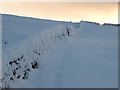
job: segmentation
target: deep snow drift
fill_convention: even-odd
[[[83,21],[79,22],[81,23],[62,22],[46,20],[42,20],[29,18],[6,15],[3,15],[3,70],[2,87],[5,88],[72,88],[70,87],[79,88],[118,88],[118,26],[110,25],[100,25],[96,23],[92,23]]]

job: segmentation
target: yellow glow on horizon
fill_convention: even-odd
[[[2,11],[0,8],[0,12],[7,14],[12,14],[21,16],[36,17],[36,18],[49,19],[55,20],[66,21],[80,22],[82,20],[97,22],[102,23],[118,23],[118,4],[114,2],[114,3],[112,2],[108,3],[110,2],[103,3],[102,1],[101,3],[95,2],[88,3],[79,2],[75,3],[71,2],[66,2],[60,3],[62,2],[57,3],[53,2],[45,2],[47,3],[39,2],[6,2],[2,3]]]

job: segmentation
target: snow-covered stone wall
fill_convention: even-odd
[[[8,48],[3,51],[3,76],[2,80],[3,88],[9,88],[11,83],[13,83],[19,80],[23,80],[28,79],[29,75],[29,73],[31,73],[33,69],[36,69],[40,67],[40,61],[43,55],[48,51],[50,46],[57,42],[61,40],[67,40],[72,37],[77,37],[79,36],[76,29],[75,30],[72,26],[66,27],[63,25],[58,25],[53,27],[52,27],[45,30],[40,31],[33,35],[32,35],[25,39],[20,41],[14,45]]]

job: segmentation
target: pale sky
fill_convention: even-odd
[[[2,2],[1,1],[0,6],[2,5],[2,8],[0,10],[1,13],[10,14],[12,14],[22,16],[32,17],[44,19],[58,20],[63,21],[67,21],[80,22],[82,20],[97,22],[102,23],[118,23],[118,3],[116,2],[84,2],[85,3],[81,2],[8,2]]]

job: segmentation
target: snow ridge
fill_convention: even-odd
[[[40,61],[43,55],[48,51],[50,46],[54,46],[54,42],[55,43],[61,40],[68,40],[70,38],[79,37],[79,33],[78,33],[77,29],[75,29],[71,26],[66,27],[65,25],[56,25],[56,26],[49,28],[45,30],[40,31],[33,35],[29,36],[30,37],[23,39],[25,40],[20,41],[14,45],[8,48],[3,51],[3,61],[4,59],[3,66],[4,70],[2,74],[3,74],[2,83],[2,87],[5,88],[10,88],[12,83],[16,82],[20,80],[24,80],[28,79],[30,73],[34,70],[40,67]]]

